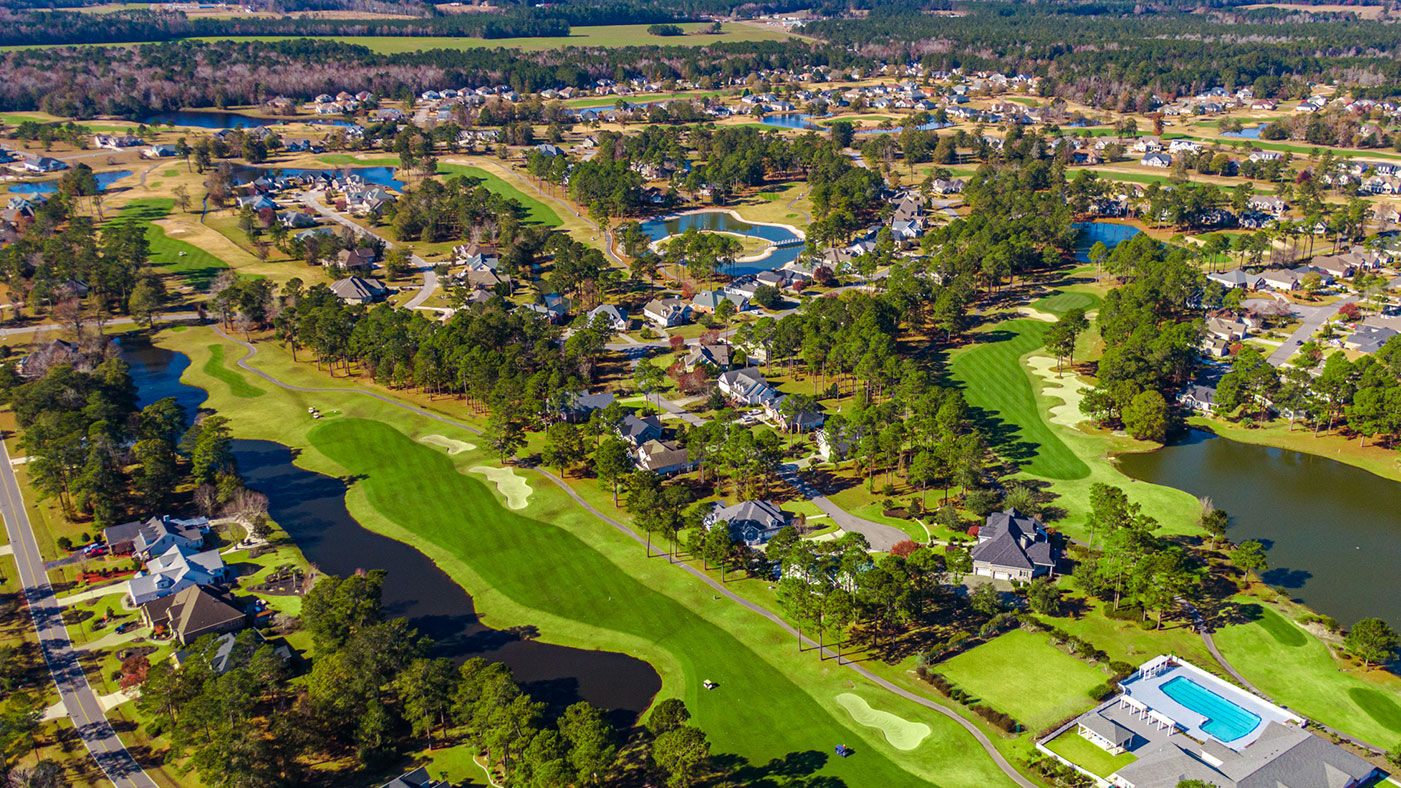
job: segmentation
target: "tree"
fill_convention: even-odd
[[[163,305],[166,295],[160,280],[156,277],[144,277],[137,283],[128,300],[128,310],[134,318],[147,321],[148,328],[153,328],[155,316]]]
[[[576,426],[567,422],[561,421],[550,425],[546,430],[546,440],[542,455],[544,462],[557,468],[562,475],[567,474],[568,468],[583,460],[587,453],[586,445],[582,435]]]
[[[654,761],[667,775],[667,785],[671,788],[687,788],[698,783],[707,771],[710,760],[710,745],[704,732],[697,728],[685,724],[657,736],[653,743],[651,754]]]
[[[1037,578],[1027,587],[1027,600],[1034,611],[1045,615],[1056,616],[1060,615],[1061,609],[1061,598],[1060,589],[1048,578]]]
[[[1059,361],[1063,358],[1073,361],[1075,345],[1079,335],[1088,328],[1089,324],[1083,308],[1076,307],[1069,310],[1056,321],[1048,330],[1046,336],[1046,344],[1056,355],[1059,369]]]
[[[618,492],[621,481],[631,470],[632,465],[627,443],[620,438],[611,436],[603,441],[594,452],[594,469],[599,479],[612,485],[614,506],[618,506]]]
[[[1126,429],[1135,439],[1161,442],[1165,439],[1168,425],[1168,406],[1163,396],[1158,391],[1150,389],[1138,393],[1123,411],[1122,418]]]
[[[488,446],[497,453],[502,463],[506,463],[507,459],[515,456],[516,452],[526,444],[525,428],[520,421],[498,408],[493,408],[490,413],[484,437]]]
[[[450,659],[414,659],[395,681],[395,688],[402,705],[404,716],[412,725],[415,733],[428,736],[430,750],[433,746],[432,732],[435,727],[446,729],[452,694],[458,679],[457,667]]]
[[[1350,629],[1345,638],[1345,647],[1347,651],[1363,661],[1364,665],[1385,664],[1394,657],[1399,644],[1398,635],[1389,624],[1379,618],[1367,618],[1359,621]]]
[[[1211,537],[1213,546],[1225,535],[1229,522],[1229,516],[1224,510],[1216,508],[1209,500],[1204,502],[1200,523],[1203,528]]]
[[[1268,563],[1262,543],[1257,540],[1247,540],[1237,547],[1231,557],[1233,562],[1241,569],[1259,576],[1267,569]]]
[[[617,750],[615,731],[605,718],[602,711],[583,700],[568,707],[558,722],[559,732],[569,746],[568,759],[581,785],[596,784],[607,775],[614,763]]]
[[[672,698],[662,701],[655,706],[648,717],[646,727],[655,737],[685,725],[692,716],[681,699]]]

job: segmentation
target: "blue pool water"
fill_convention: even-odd
[[[1249,734],[1257,728],[1262,721],[1260,717],[1184,676],[1179,676],[1161,685],[1160,689],[1165,695],[1186,708],[1207,718],[1201,727],[1204,732],[1224,743],[1235,741]]]

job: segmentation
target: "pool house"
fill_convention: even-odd
[[[1308,730],[1306,719],[1215,676],[1173,655],[1163,655],[1148,661],[1120,683],[1120,693],[1037,742],[1040,751],[1086,774],[1101,788],[1174,788],[1183,780],[1196,780],[1221,788],[1351,788],[1368,784],[1380,774],[1370,763]],[[1063,737],[1081,738],[1108,754],[1113,764],[1093,771],[1065,756],[1075,750],[1062,745]]]

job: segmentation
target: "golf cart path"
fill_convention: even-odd
[[[939,703],[898,686],[856,663],[846,662],[825,647],[820,647],[824,658],[830,653],[838,659],[838,663],[886,691],[938,713],[954,721],[974,737],[987,755],[1009,779],[1022,788],[1037,788],[1036,784],[1019,773],[976,725]],[[257,353],[256,346],[227,334],[215,324],[212,329],[220,336],[243,347],[248,352],[236,362],[238,367],[256,375],[271,384],[287,390],[308,393],[356,393],[480,436],[480,430],[462,422],[360,387],[304,387],[286,383],[247,362]],[[818,647],[818,643],[805,635],[771,611],[734,593],[726,586],[690,564],[671,562],[706,584],[716,593],[768,620],[809,646]],[[578,505],[642,546],[648,541],[628,526],[601,511],[582,498],[560,478],[546,469],[538,467],[534,470],[555,484]]]

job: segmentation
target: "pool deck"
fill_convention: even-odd
[[[1302,718],[1179,659],[1175,665],[1165,667],[1159,672],[1139,673],[1121,682],[1122,694],[1173,720],[1193,739],[1215,741],[1238,752],[1257,740],[1269,722],[1274,721],[1283,724],[1301,724]],[[1228,742],[1223,741],[1208,733],[1201,727],[1209,720],[1204,714],[1183,705],[1163,692],[1162,686],[1177,678],[1184,678],[1217,695],[1223,699],[1260,718],[1261,722],[1247,734]]]

